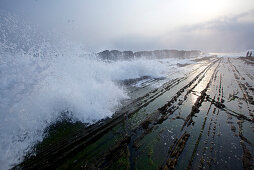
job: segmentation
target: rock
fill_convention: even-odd
[[[231,130],[234,132],[236,132],[236,127],[233,125],[231,125]]]
[[[201,51],[195,50],[190,51],[168,50],[164,50],[146,51],[140,51],[133,53],[135,52],[129,51],[124,51],[122,52],[117,50],[113,50],[109,51],[110,50],[107,50],[97,53],[98,57],[104,60],[128,60],[128,59],[144,57],[148,59],[154,59],[173,58],[189,58],[193,56],[197,56],[201,55]]]

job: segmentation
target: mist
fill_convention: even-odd
[[[95,0],[0,0],[0,165],[0,169],[115,169],[122,167],[126,169],[193,169],[201,168],[230,169],[250,169],[253,156],[253,130],[254,90],[253,56],[254,34],[254,0],[193,0],[130,0],[126,1],[112,0],[103,1]]]
[[[196,0],[191,2],[179,1],[169,1],[162,0],[156,1],[131,1],[125,2],[113,0],[107,1],[94,1],[88,0],[82,1],[78,0],[72,2],[65,0],[50,1],[32,0],[21,1],[15,0],[2,0],[0,3],[0,10],[17,15],[33,25],[37,25],[42,30],[55,33],[68,39],[76,41],[82,44],[87,51],[93,52],[97,52],[108,49],[129,50],[139,51],[141,50],[164,49],[197,49],[210,52],[221,52],[244,51],[253,47],[254,32],[253,29],[254,25],[253,14],[254,1],[248,0],[243,2],[239,0],[232,2],[227,0],[221,1],[202,1]]]

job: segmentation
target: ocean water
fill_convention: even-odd
[[[125,88],[116,83],[120,80],[138,78],[144,76],[149,76],[154,78],[165,77],[169,79],[173,72],[182,72],[181,68],[177,67],[177,63],[193,63],[189,60],[170,59],[158,60],[137,59],[128,61],[105,62],[98,59],[96,55],[92,53],[88,53],[82,49],[82,45],[72,42],[50,36],[48,33],[43,34],[15,17],[10,15],[1,15],[0,21],[0,148],[1,152],[0,157],[0,169],[7,169],[22,161],[26,153],[38,142],[43,140],[45,128],[56,121],[64,111],[69,111],[72,121],[80,121],[84,123],[92,124],[101,119],[112,116],[117,108],[121,106],[120,101],[129,98]]]

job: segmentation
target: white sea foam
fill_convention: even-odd
[[[107,117],[111,117],[115,110],[120,104],[121,100],[128,98],[123,88],[118,86],[115,81],[146,76],[157,77],[168,76],[172,67],[176,68],[175,64],[181,61],[175,59],[159,60],[147,60],[141,59],[129,61],[119,61],[108,63],[97,59],[95,55],[86,53],[79,45],[68,43],[67,45],[61,41],[47,41],[43,38],[38,39],[38,34],[31,27],[21,24],[12,17],[1,18],[6,22],[1,23],[0,62],[0,148],[1,152],[0,157],[0,169],[7,169],[23,160],[23,157],[32,147],[37,142],[42,140],[45,128],[56,121],[62,112],[67,110],[72,113],[71,117],[74,121],[78,120],[87,123],[93,123],[99,120]],[[182,62],[189,62],[189,60],[182,60]],[[22,34],[21,37],[15,34]]]

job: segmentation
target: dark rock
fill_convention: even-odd
[[[151,123],[151,122],[147,120],[145,121],[141,124],[141,125],[143,129],[147,129],[148,128],[150,123]]]
[[[190,51],[168,50],[164,50],[146,51],[140,51],[133,53],[135,52],[129,51],[124,51],[122,52],[117,50],[113,50],[109,51],[110,50],[107,50],[97,53],[98,57],[104,60],[113,60],[111,61],[118,60],[126,60],[130,59],[143,57],[149,59],[154,59],[173,58],[188,58],[201,55],[201,51],[195,50]]]

